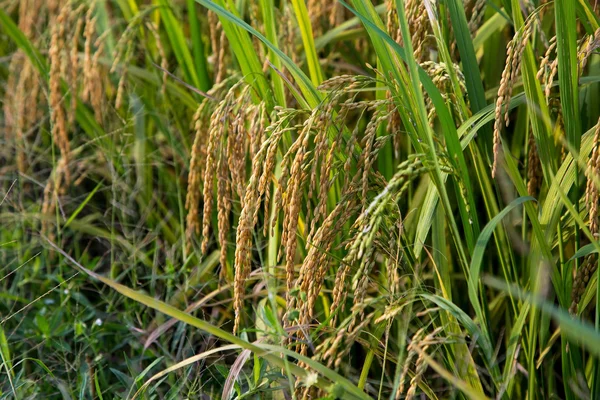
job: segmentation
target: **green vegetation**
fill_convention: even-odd
[[[4,133],[0,138],[0,399],[176,399],[336,399],[513,399],[600,399],[600,282],[597,277],[600,227],[600,19],[598,2],[557,0],[374,0],[178,0],[0,0],[0,124]]]

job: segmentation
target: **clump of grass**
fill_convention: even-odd
[[[597,398],[600,388],[600,286],[598,282],[598,226],[600,20],[596,6],[583,2],[453,1],[354,1],[229,2],[221,0],[130,2],[0,0],[0,44],[0,95],[3,99],[0,150],[3,192],[0,196],[0,290],[0,394],[13,397],[126,398],[274,397],[281,398]]]

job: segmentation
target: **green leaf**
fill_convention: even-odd
[[[100,181],[92,191],[88,194],[84,200],[71,215],[64,225],[60,229],[64,229],[68,227],[72,221],[76,219],[79,214],[83,209],[89,202],[101,186],[103,182],[104,181]]]
[[[468,27],[462,0],[447,0],[447,2],[453,26],[453,30],[460,55],[468,94],[473,114],[478,112],[487,106],[483,84],[475,53],[474,46],[470,31]],[[483,129],[484,149],[486,155],[491,159],[492,157],[492,131],[489,125],[485,125]]]
[[[577,46],[577,23],[576,16],[575,1],[561,0],[554,1],[555,9],[556,36],[557,46],[558,70],[560,97],[564,120],[565,130],[567,137],[567,141],[573,149],[579,149],[581,140],[581,124],[579,110],[578,71]]]
[[[423,293],[418,295],[434,303],[439,307],[448,312],[457,319],[459,323],[463,326],[476,341],[480,345],[483,352],[487,359],[490,360],[493,358],[493,347],[487,336],[483,332],[477,324],[461,309],[455,304],[440,296]]]
[[[306,5],[304,0],[291,0],[299,27],[307,60],[309,70],[312,83],[316,86],[320,85],[323,81],[323,75],[315,46],[311,24]]]
[[[525,291],[514,285],[508,285],[496,278],[487,275],[483,280],[485,284],[496,289],[510,293],[515,296],[536,306],[544,313],[549,315],[557,322],[561,329],[561,333],[574,342],[585,348],[597,357],[600,357],[600,332],[596,331],[593,326],[578,319],[572,316],[566,311],[556,307],[556,306],[540,297]]]
[[[0,20],[2,29],[13,39],[19,48],[25,52],[25,53],[34,64],[40,73],[47,78],[49,69],[45,59],[41,55],[37,49],[33,45],[13,21],[3,8],[0,8]]]
[[[580,248],[568,261],[572,261],[578,258],[581,258],[591,254],[599,253],[599,251],[596,244],[592,243],[590,243]]]
[[[206,84],[204,83],[201,84],[195,69],[194,62],[187,46],[184,34],[180,24],[176,19],[171,8],[170,2],[166,0],[154,0],[154,3],[160,6],[159,11],[162,18],[169,41],[177,59],[178,63],[182,68],[187,81],[193,84],[195,87],[200,88]]]
[[[496,227],[508,213],[518,206],[529,201],[535,201],[534,197],[519,197],[506,206],[502,211],[491,220],[488,223],[481,232],[476,244],[471,261],[468,287],[471,303],[480,322],[483,328],[484,334],[488,337],[487,329],[488,330],[486,318],[479,300],[480,278],[481,265],[487,244],[493,233]]]
[[[260,0],[260,4],[262,12],[266,38],[273,46],[268,48],[270,61],[277,70],[281,70],[281,63],[280,58],[272,48],[278,48],[278,41],[276,27],[275,9],[274,0]],[[277,102],[280,106],[285,106],[286,103],[283,79],[276,70],[271,76],[274,88],[275,95]]]
[[[236,55],[246,79],[250,79],[256,75],[260,71],[259,83],[265,84],[264,77],[257,56],[254,52],[252,44],[248,35],[241,30],[242,29],[250,33],[256,37],[262,42],[275,54],[280,58],[282,62],[292,75],[298,84],[307,104],[312,108],[319,104],[321,100],[321,96],[314,86],[311,81],[297,65],[276,46],[255,29],[249,25],[240,18],[224,8],[222,5],[209,0],[195,0],[199,3],[220,16],[224,28]],[[299,99],[302,105],[303,100]]]
[[[207,63],[204,46],[202,39],[202,32],[199,20],[197,15],[195,1],[193,0],[186,0],[192,43],[194,63],[199,82],[199,89],[205,92],[209,90],[212,85],[209,77]]]

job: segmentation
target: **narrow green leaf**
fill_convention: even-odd
[[[488,330],[486,318],[479,300],[480,278],[481,265],[487,244],[493,233],[496,227],[507,214],[519,205],[529,201],[535,201],[534,197],[519,197],[506,206],[502,211],[491,220],[488,223],[481,232],[476,244],[471,261],[468,290],[471,303],[479,320],[483,327],[484,333]]]
[[[195,0],[186,0],[192,43],[194,63],[199,82],[199,89],[205,92],[209,90],[212,85],[208,72],[207,61],[206,59],[204,45],[202,39],[202,32],[199,20],[196,11]]]
[[[254,35],[279,57],[284,65],[290,72],[296,81],[309,106],[314,107],[320,103],[321,97],[311,81],[293,61],[265,37],[241,19],[227,10],[221,5],[209,0],[196,0],[197,2],[221,16],[226,33],[232,42],[239,40],[234,49],[245,75],[249,80],[248,73],[251,78],[254,74],[251,68],[256,68],[260,73],[260,81],[264,83],[264,76],[262,76],[262,71],[251,42],[249,38],[240,28]],[[246,55],[246,50],[250,52]],[[302,103],[302,98],[298,100]]]
[[[68,227],[72,221],[76,219],[76,218],[83,209],[88,203],[101,186],[103,182],[104,181],[100,181],[95,187],[86,197],[84,200],[77,208],[62,227],[61,229],[64,229]]]
[[[276,27],[275,9],[274,0],[260,0],[260,2],[265,30],[266,39],[271,43],[273,47],[278,48],[278,41]],[[283,79],[276,70],[271,76],[274,88],[275,95],[277,102],[281,106],[285,106],[286,103]],[[270,61],[277,70],[281,70],[281,63],[280,58],[271,47],[268,47]]]
[[[171,4],[166,0],[154,0],[154,3],[160,6],[159,10],[168,37],[172,48],[178,61],[178,64],[182,67],[186,80],[194,85],[195,87],[200,88],[201,84],[195,69],[193,60],[186,43],[184,33],[176,19],[171,8]]]
[[[215,0],[215,2],[208,0],[196,0],[197,2],[214,11],[220,16],[220,20],[231,47],[236,57],[245,80],[256,89],[260,98],[266,101],[269,108],[272,107],[272,95],[262,70],[262,64],[255,51],[252,41],[247,32],[240,28],[239,21],[245,24],[237,14],[236,10],[227,9],[224,0]]]
[[[467,22],[462,0],[447,0],[448,5],[453,26],[453,30],[460,55],[470,104],[473,113],[479,112],[487,106],[483,84],[475,53],[473,42]],[[484,147],[484,152],[489,159],[492,159],[492,131],[490,125],[484,125],[482,135]]]
[[[587,255],[597,253],[599,252],[596,245],[594,243],[590,243],[580,248],[569,260],[570,261],[587,256]]]
[[[29,58],[35,65],[38,70],[43,76],[47,77],[49,69],[45,59],[42,57],[40,53],[27,38],[10,17],[3,8],[0,8],[0,28],[8,34],[21,50],[22,49]]]
[[[561,329],[561,333],[567,336],[569,339],[585,348],[597,357],[600,357],[600,333],[595,331],[594,327],[572,316],[568,312],[558,308],[544,299],[523,290],[514,285],[508,285],[500,280],[491,276],[487,276],[483,278],[485,284],[496,289],[511,293],[513,295],[536,306],[544,313],[549,315],[557,322]]]
[[[323,76],[318,56],[316,51],[311,24],[306,5],[304,0],[291,0],[299,27],[304,47],[311,79],[314,85],[317,86],[323,82]]]

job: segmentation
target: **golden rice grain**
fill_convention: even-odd
[[[84,78],[82,97],[83,101],[89,101],[92,92],[92,88],[94,77],[94,68],[92,62],[93,58],[92,54],[93,50],[94,38],[96,31],[96,17],[93,16],[93,12],[95,7],[95,0],[90,5],[86,14],[85,20],[84,39],[85,37],[84,51],[83,80]]]
[[[513,85],[520,67],[521,57],[522,52],[528,42],[529,37],[531,33],[531,20],[528,21],[516,34],[507,46],[507,58],[505,67],[503,71],[497,98],[495,112],[495,118],[493,140],[493,154],[494,156],[492,170],[492,178],[496,178],[501,151],[501,129],[504,122],[507,126],[509,122],[509,103],[512,96]]]
[[[67,131],[67,123],[63,101],[61,87],[61,78],[65,69],[64,60],[62,53],[66,47],[65,40],[65,36],[70,10],[68,7],[63,7],[58,16],[55,24],[52,28],[51,43],[49,52],[50,64],[50,99],[52,130],[52,136],[60,151],[61,156],[65,165],[64,172],[64,183],[68,184],[70,181],[70,175],[68,166],[70,155],[70,144]]]
[[[206,146],[205,148],[206,136],[205,122],[203,119],[203,114],[208,104],[208,99],[205,99],[197,109],[192,119],[192,123],[194,135],[194,141],[192,146],[190,164],[188,176],[188,182],[185,207],[187,211],[186,222],[186,231],[187,251],[191,251],[192,238],[193,234],[200,234],[199,213],[199,206],[202,180],[204,173],[203,169],[206,161]]]
[[[246,280],[250,272],[251,255],[252,247],[252,234],[255,224],[256,214],[259,208],[259,193],[258,188],[266,154],[269,146],[267,141],[261,148],[255,157],[252,164],[252,171],[242,204],[242,209],[239,219],[236,233],[235,264],[234,301],[234,311],[235,315],[233,333],[238,331],[241,320],[241,311],[243,308],[243,302]]]
[[[485,7],[488,1],[484,0],[476,0],[471,11],[471,15],[468,22],[469,31],[471,32],[471,36],[474,38],[477,32],[477,30],[480,26],[485,16]]]
[[[425,361],[425,355],[430,346],[438,342],[435,337],[442,329],[442,327],[438,327],[423,339],[418,342],[413,341],[411,344],[419,354],[415,366],[415,373],[411,380],[409,388],[407,392],[406,399],[413,399],[415,396],[417,388],[427,367],[427,363]]]
[[[528,183],[527,188],[529,196],[536,196],[541,185],[543,177],[542,174],[541,165],[538,153],[534,135],[530,132],[528,141],[529,141],[528,145],[529,149],[528,156],[527,171]]]
[[[221,268],[220,277],[220,281],[224,282],[227,278],[227,259],[228,235],[230,226],[231,198],[231,187],[228,168],[225,157],[225,154],[221,153],[218,163],[217,206],[218,214],[218,238],[220,249],[220,262]]]
[[[585,202],[588,209],[589,217],[589,228],[596,241],[599,236],[598,205],[600,198],[599,190],[595,180],[600,179],[600,119],[596,126],[594,137],[594,146],[587,165],[586,172],[587,179],[585,197]],[[592,253],[586,256],[574,279],[571,295],[572,301],[571,305],[569,309],[570,313],[575,314],[579,303],[584,293],[588,283],[598,266],[597,255]]]
[[[79,41],[85,20],[79,16],[83,10],[83,5],[81,5],[71,18],[76,19],[76,25],[72,37],[70,57],[70,66],[71,72],[69,81],[69,85],[71,96],[71,106],[68,118],[69,125],[73,125],[75,118],[75,114],[77,105],[78,83],[78,78],[80,73],[79,68],[79,54],[78,49],[79,45]]]
[[[211,117],[209,132],[209,136],[206,153],[206,162],[204,172],[204,182],[203,195],[204,203],[203,207],[202,240],[201,249],[203,254],[207,254],[210,229],[210,221],[212,213],[213,201],[213,186],[217,163],[218,155],[217,153],[221,138],[224,132],[226,104],[223,100],[217,107]]]
[[[580,77],[585,68],[590,57],[592,53],[600,47],[600,28],[598,28],[593,35],[589,35],[583,43],[583,44],[578,51],[579,67],[579,73]]]
[[[396,394],[396,398],[399,398],[404,392],[405,384],[410,368],[410,366],[413,360],[418,354],[414,346],[409,345],[408,348],[407,356],[404,362],[404,364],[398,387]],[[425,334],[425,326],[416,331],[413,335],[411,339],[411,343],[420,342]]]

